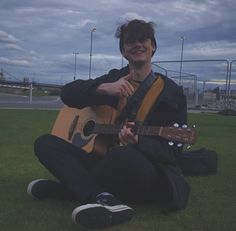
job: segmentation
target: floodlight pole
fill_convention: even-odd
[[[89,72],[89,80],[91,77],[91,69],[92,55],[92,51],[93,37],[93,32],[97,31],[96,30],[96,28],[94,28],[91,30],[91,34],[90,39],[91,37],[90,42],[90,57]]]
[[[179,85],[181,85],[182,81],[182,71],[183,57],[184,42],[185,37],[184,39],[184,36],[181,36],[182,43],[181,50],[180,66],[180,72],[179,81]]]
[[[75,54],[75,58],[74,71],[74,81],[76,78],[76,69],[77,61],[76,63],[77,54],[79,54],[79,52],[73,52],[74,56]]]

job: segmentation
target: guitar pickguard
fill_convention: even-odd
[[[72,141],[71,143],[78,147],[82,147],[81,148],[83,147],[90,142],[91,138],[89,139],[83,139],[83,138],[80,133],[75,133],[73,136]]]

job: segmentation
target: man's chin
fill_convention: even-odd
[[[132,60],[132,62],[131,62],[133,66],[137,66],[138,67],[143,66],[146,62],[143,60]]]

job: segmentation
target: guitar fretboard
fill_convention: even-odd
[[[92,133],[97,134],[118,134],[122,127],[122,125],[118,125],[104,124],[96,124],[94,128]],[[162,127],[154,126],[135,126],[134,129],[134,133],[140,135],[147,135],[152,136],[159,135],[161,132]]]

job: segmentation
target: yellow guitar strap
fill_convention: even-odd
[[[156,100],[162,91],[164,87],[164,83],[163,79],[159,76],[155,82],[154,82],[149,90],[145,96],[138,111],[136,118],[136,121],[144,121],[147,115],[150,111]]]
[[[164,87],[164,82],[160,75],[154,83],[153,83],[151,87],[146,94],[143,100],[137,113],[136,120],[137,121],[144,121],[147,115],[151,109],[155,102],[158,97],[162,91]],[[125,98],[121,98],[119,102],[118,109],[117,107],[118,113],[120,113],[125,106],[127,102],[127,99]],[[136,91],[140,84],[136,82],[131,80],[131,83]]]

